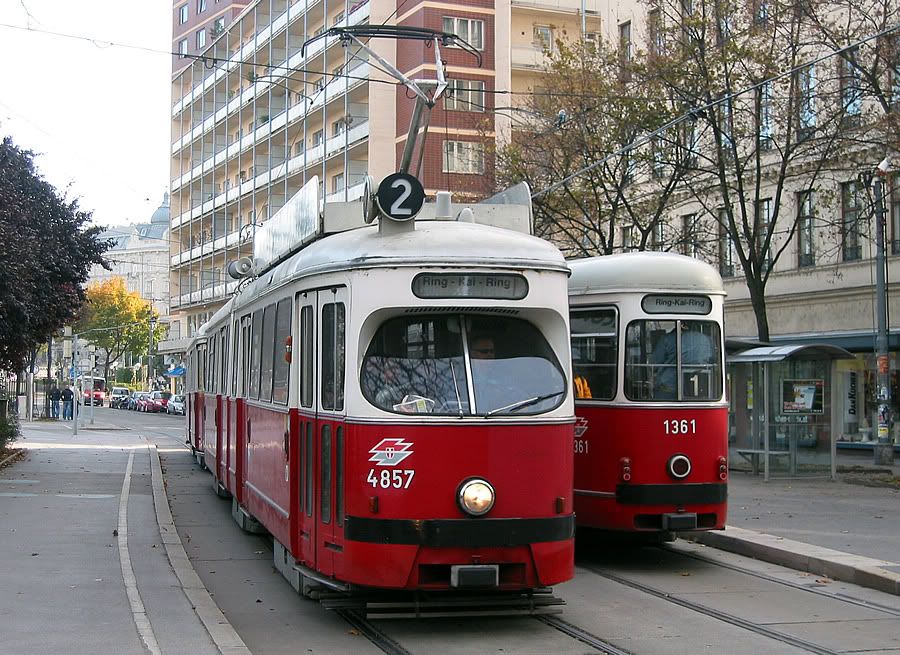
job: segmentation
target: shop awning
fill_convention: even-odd
[[[853,359],[855,356],[844,348],[827,344],[791,344],[793,345],[755,347],[727,357],[727,363],[732,364],[740,363],[771,362],[781,361],[789,358],[800,359]]]

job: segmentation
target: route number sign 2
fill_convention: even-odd
[[[421,210],[424,203],[425,193],[421,182],[414,176],[404,173],[394,173],[384,178],[379,185],[376,195],[376,202],[381,213],[396,221],[407,221],[413,219]]]

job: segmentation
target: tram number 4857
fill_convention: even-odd
[[[663,421],[666,435],[696,434],[696,419],[667,419]]]
[[[374,488],[381,488],[386,489],[390,488],[401,489],[408,489],[414,477],[415,470],[382,470],[376,473],[375,469],[370,469],[367,476],[367,482]]]

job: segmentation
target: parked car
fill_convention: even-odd
[[[132,410],[140,410],[139,404],[142,399],[149,393],[147,392],[135,391],[129,398],[127,404],[127,409]]]
[[[123,408],[127,407],[127,402],[130,395],[130,390],[126,387],[113,387],[110,394],[109,403],[110,408]]]
[[[166,410],[168,414],[179,415],[185,415],[185,396],[181,394],[175,394],[169,401]]]
[[[167,406],[169,401],[173,394],[163,391],[152,391],[145,402],[145,407],[144,411],[151,412],[162,412],[167,411]]]

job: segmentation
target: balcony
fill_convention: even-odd
[[[532,45],[513,45],[511,49],[511,67],[514,69],[523,69],[538,70],[542,69],[546,61],[545,57],[542,50]]]
[[[288,25],[288,12],[290,12],[290,23],[294,23],[318,3],[310,1],[304,10],[291,11],[291,5],[268,25],[257,33],[251,40],[243,44],[229,59],[228,63],[206,77],[173,106],[172,116],[176,117],[211,88],[242,61],[249,61],[256,50],[270,40],[272,36]],[[295,68],[302,68],[304,64],[327,48],[339,42],[338,38],[330,37],[313,42],[302,56],[299,52],[280,63],[278,67]],[[355,25],[366,22],[370,15],[370,6],[368,0],[355,4],[341,25]],[[230,100],[228,104],[229,113],[238,105],[246,100],[242,97],[240,101]],[[173,153],[183,147],[173,143]],[[260,89],[265,88],[265,84],[256,84]],[[299,40],[302,35],[294,35]],[[184,141],[184,136],[179,142]]]

